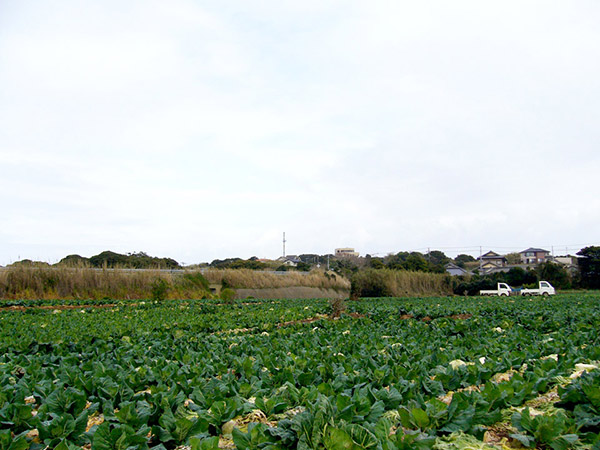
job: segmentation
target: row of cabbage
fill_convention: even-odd
[[[0,450],[56,448],[63,450],[89,445],[94,449],[168,449],[186,446],[200,450],[220,447],[287,449],[345,448],[366,449],[460,448],[461,442],[480,442],[498,423],[511,432],[502,442],[541,448],[599,448],[600,376],[594,365],[600,358],[599,336],[600,322],[598,299],[592,296],[563,296],[548,300],[432,299],[408,300],[396,299],[349,302],[348,314],[335,321],[326,319],[329,308],[327,301],[270,301],[217,305],[196,301],[134,304],[95,309],[37,310],[0,313]],[[547,393],[555,393],[556,399],[544,413],[524,406]],[[588,369],[578,378],[569,378],[577,367]]]

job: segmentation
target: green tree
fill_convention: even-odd
[[[234,289],[228,288],[223,288],[220,293],[220,297],[223,301],[224,303],[229,304],[233,304],[236,293]]]
[[[467,263],[471,262],[475,262],[476,260],[473,256],[466,254],[459,254],[454,260],[455,263],[460,267],[464,268],[466,264]]]
[[[514,253],[509,253],[505,255],[508,264],[513,265],[519,264],[523,261],[521,261],[521,256],[519,253],[513,252]]]
[[[152,285],[151,290],[152,300],[157,301],[161,301],[166,299],[167,293],[169,289],[169,284],[163,279],[159,278],[154,281]]]
[[[600,246],[590,246],[582,249],[576,254],[580,256],[578,260],[580,271],[581,286],[585,288],[594,289],[600,289]]]
[[[404,270],[415,271],[421,271],[426,272],[429,268],[428,262],[422,254],[418,252],[411,252],[403,263],[402,265]]]
[[[429,271],[429,265],[423,254],[419,252],[400,252],[395,255],[388,255],[385,259],[386,267],[390,269],[399,270],[420,271],[425,272]]]
[[[442,266],[451,261],[451,259],[445,255],[442,251],[436,250],[431,250],[427,255],[427,260],[428,260],[430,264],[435,265],[443,265]]]
[[[385,267],[385,265],[382,259],[383,258],[373,257],[370,261],[370,267],[376,269],[381,269]]]
[[[550,282],[556,289],[569,289],[572,287],[571,278],[566,269],[558,264],[553,262],[544,262],[537,267],[538,276],[540,280],[544,280]]]
[[[362,297],[389,297],[393,295],[387,281],[385,271],[373,269],[366,269],[353,274],[351,278],[351,297],[355,298]]]
[[[60,260],[56,265],[62,265],[70,267],[86,267],[90,265],[89,258],[83,257],[77,254],[73,254],[65,257]]]
[[[428,271],[432,272],[441,273],[445,273],[445,265],[452,260],[441,251],[437,250],[433,250],[425,255],[428,265]]]
[[[530,270],[526,270],[520,267],[513,267],[506,273],[501,275],[499,281],[503,281],[507,283],[512,286],[522,286],[531,284],[535,284],[538,280],[537,276],[535,272]]]

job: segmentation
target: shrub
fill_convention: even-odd
[[[329,304],[331,308],[330,318],[339,318],[346,310],[346,303],[344,299],[342,298],[334,298],[329,300]]]
[[[210,291],[209,282],[202,274],[201,272],[193,272],[191,273],[187,273],[183,275],[184,282],[192,287],[201,288],[206,291]]]
[[[220,297],[224,302],[229,304],[233,303],[236,294],[234,290],[230,288],[223,288],[220,293]]]
[[[383,270],[372,269],[359,272],[353,275],[351,279],[351,297],[390,297],[393,295],[391,290],[386,282],[384,272]]]
[[[151,289],[152,299],[156,301],[161,301],[166,299],[166,295],[169,288],[168,283],[163,279],[159,278],[153,282]]]
[[[413,296],[442,295],[447,295],[451,293],[451,281],[449,276],[444,274],[385,269],[367,269],[358,272],[353,275],[351,279],[351,297],[390,297]]]

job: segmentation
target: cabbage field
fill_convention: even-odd
[[[350,300],[339,318],[332,319],[332,306],[324,300],[243,300],[230,305],[211,300],[147,302],[83,301],[16,301],[0,305],[0,450],[49,449],[218,449],[496,449],[517,448],[558,449],[600,449],[600,295],[573,294],[544,299],[439,298]]]

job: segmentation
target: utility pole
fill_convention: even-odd
[[[329,259],[329,253],[327,256],[327,268],[328,272],[330,270]]]
[[[285,245],[286,243],[285,232],[283,232],[283,256],[285,259],[286,252]]]
[[[479,272],[481,275],[482,263],[482,246],[480,246],[480,250],[479,265]]]

